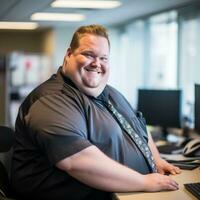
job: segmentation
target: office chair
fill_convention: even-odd
[[[10,169],[6,169],[5,160],[3,163],[3,160],[0,160],[0,200],[11,200],[11,191],[9,181],[8,170]],[[5,158],[6,153],[8,153],[11,148],[13,144],[14,131],[10,128],[5,126],[0,126],[0,152]]]

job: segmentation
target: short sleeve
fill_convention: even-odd
[[[74,154],[78,152],[91,145],[91,144],[87,139],[87,126],[84,112],[83,107],[80,102],[76,101],[72,98],[70,98],[62,94],[55,94],[42,97],[35,102],[30,108],[25,120],[29,131],[29,135],[34,143],[40,148],[43,153],[47,155],[48,159],[54,164],[61,160]]]

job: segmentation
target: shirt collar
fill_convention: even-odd
[[[77,87],[70,78],[65,75],[62,70],[62,66],[60,67],[59,68],[57,72],[58,77],[64,81],[64,83],[65,83],[77,89],[79,89]]]

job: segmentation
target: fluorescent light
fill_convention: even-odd
[[[3,21],[3,23],[1,20],[0,25],[0,29],[13,29],[28,30],[32,30],[37,28],[38,26],[38,24],[33,22],[7,22]]]
[[[31,17],[32,20],[50,21],[81,21],[85,19],[85,16],[81,14],[74,14],[58,13],[34,13]]]
[[[117,1],[112,1],[106,0],[108,1],[102,0],[103,1],[98,1],[92,0],[94,1],[88,0],[56,0],[50,5],[53,7],[59,7],[76,8],[85,8],[102,9],[110,9],[115,8],[121,5],[121,2]]]

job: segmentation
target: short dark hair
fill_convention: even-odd
[[[79,41],[85,33],[86,34],[90,34],[98,36],[101,36],[107,39],[109,47],[110,47],[110,43],[108,34],[106,28],[105,28],[101,25],[95,24],[91,24],[93,25],[82,26],[77,29],[74,34],[71,41],[70,46],[71,50],[73,51],[77,48],[79,47]]]

